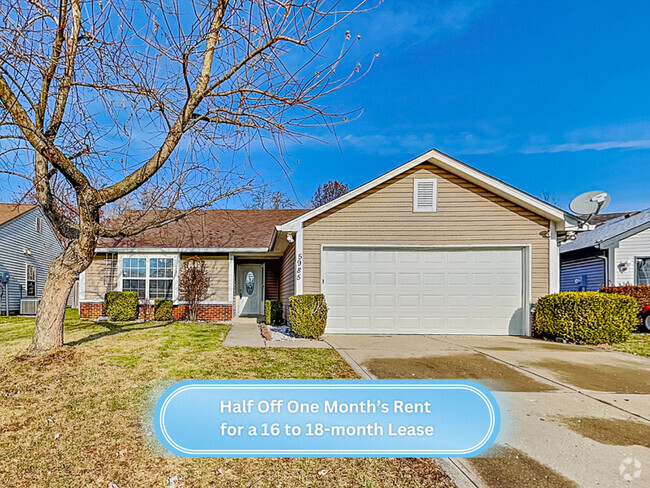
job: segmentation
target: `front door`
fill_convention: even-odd
[[[260,264],[240,264],[238,267],[238,291],[240,298],[240,314],[245,315],[261,315],[263,312],[264,285],[263,284],[263,266]]]

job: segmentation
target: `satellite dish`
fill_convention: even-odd
[[[590,217],[598,213],[607,207],[610,201],[610,197],[606,192],[600,191],[590,191],[577,196],[570,202],[570,209],[575,213],[582,216],[588,216]]]

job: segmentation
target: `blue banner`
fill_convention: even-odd
[[[468,381],[438,380],[266,380],[260,381],[238,380],[193,380],[178,383],[166,391],[159,400],[155,412],[155,427],[159,439],[170,452],[183,457],[470,457],[480,454],[492,444],[499,430],[500,420],[499,408],[493,396],[481,385]]]

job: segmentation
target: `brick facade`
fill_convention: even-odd
[[[80,302],[79,305],[79,313],[81,318],[96,319],[103,315],[104,315],[104,305],[102,302],[98,303]]]
[[[197,319],[206,321],[217,322],[232,321],[232,305],[223,305],[205,304],[200,306],[197,315]],[[80,302],[79,307],[80,318],[89,319],[96,319],[105,314],[103,303],[96,303]],[[154,320],[154,307],[151,305],[140,305],[138,308],[139,319],[146,320]],[[172,313],[175,320],[187,320],[188,313],[187,309],[187,305],[174,305]]]

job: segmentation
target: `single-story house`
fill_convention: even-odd
[[[650,209],[636,212],[598,215],[596,222],[589,222],[597,225],[594,229],[577,234],[575,240],[568,241],[560,246],[561,266],[561,291],[596,291],[603,285],[650,284]]]
[[[262,315],[264,299],[280,299],[286,307],[290,295],[324,293],[329,307],[327,333],[480,334],[527,335],[530,331],[530,307],[539,297],[560,290],[558,236],[575,227],[576,221],[562,210],[433,149],[320,207],[310,210],[205,210],[167,226],[126,239],[101,241],[95,260],[81,278],[81,315],[94,318],[101,315],[106,290],[138,290],[143,301],[166,297],[174,300],[174,312],[180,317],[185,306],[178,296],[178,272],[181,261],[196,254],[205,257],[211,276],[209,295],[200,313],[201,318],[228,321],[239,315]]]
[[[60,240],[39,206],[32,204],[0,203],[0,313],[5,314],[8,306],[10,314],[22,313],[28,315],[35,315],[50,265],[57,256],[64,250]],[[3,284],[4,278],[8,272],[8,280]]]

